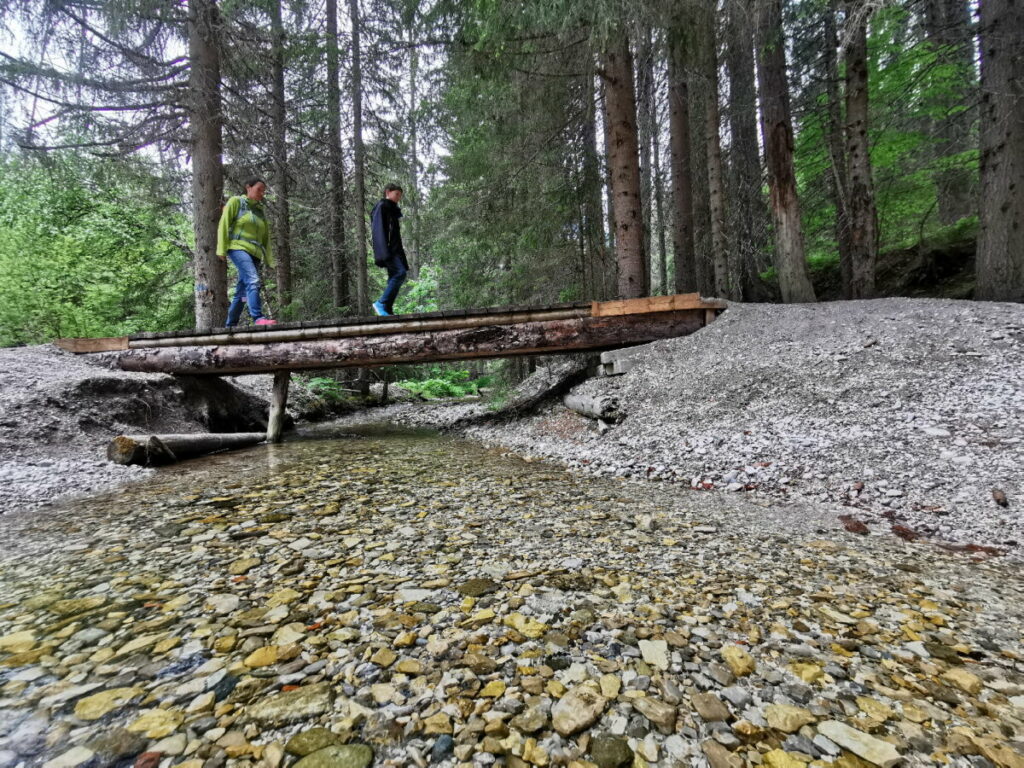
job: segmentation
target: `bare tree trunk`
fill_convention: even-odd
[[[606,258],[603,273],[604,295],[613,296],[617,292],[619,266],[616,259],[617,247],[617,241],[615,227],[615,202],[610,159],[612,155],[611,129],[607,107],[608,97],[608,86],[602,76],[601,85],[604,150],[604,192],[607,208],[604,225],[606,229],[605,234],[605,254]]]
[[[598,299],[608,298],[605,288],[605,272],[606,252],[601,194],[603,185],[601,176],[600,161],[597,146],[597,95],[593,77],[588,77],[585,91],[586,109],[583,138],[584,230],[588,261],[587,272],[590,278],[587,290],[587,298]]]
[[[937,191],[939,219],[944,224],[952,224],[976,211],[976,186],[969,160],[953,159],[975,147],[971,129],[976,115],[975,98],[976,79],[974,67],[973,34],[971,29],[970,6],[967,0],[928,0],[924,5],[925,29],[929,40],[936,49],[940,61],[953,69],[955,73],[939,96],[945,114],[934,121],[933,132],[938,139],[937,150],[942,168],[934,174]]]
[[[225,262],[217,257],[217,230],[223,201],[222,122],[220,82],[219,14],[214,0],[189,0],[188,32],[190,69],[189,82],[189,97],[193,174],[192,179],[193,221],[195,240],[194,266],[195,284],[195,321],[197,329],[225,324],[227,305],[227,275]]]
[[[655,129],[652,136],[653,145],[654,185],[655,209],[657,222],[656,235],[658,247],[656,264],[658,279],[658,292],[663,295],[668,295],[670,291],[668,283],[667,266],[666,221],[665,215],[664,192],[664,181],[660,147],[661,123],[658,113],[658,100],[654,98],[654,121]]]
[[[691,182],[693,207],[695,263],[698,288],[703,295],[715,294],[714,269],[712,243],[707,124],[710,95],[707,75],[710,52],[705,30],[709,7],[707,0],[686,0],[686,21],[677,29],[680,35],[684,76],[687,80],[690,105],[691,163]]]
[[[693,232],[693,193],[692,186],[689,100],[688,85],[681,66],[675,34],[669,33],[669,84],[670,138],[673,204],[674,289],[677,294],[698,291]]]
[[[641,205],[635,97],[632,62],[627,35],[623,32],[614,36],[604,58],[605,92],[609,131],[609,161],[614,199],[616,252],[619,270],[618,295],[622,298],[635,298],[643,295],[645,286],[644,271],[645,264]]]
[[[728,31],[726,56],[729,84],[729,101],[728,110],[731,139],[730,158],[730,199],[733,213],[732,230],[734,235],[733,250],[740,269],[741,298],[751,300],[759,295],[761,283],[759,275],[768,265],[765,259],[765,236],[768,226],[767,210],[762,194],[762,169],[757,136],[757,103],[753,46],[753,20],[750,0],[728,0]]]
[[[715,20],[711,12],[703,15],[705,33],[708,41],[708,67],[707,72],[708,92],[706,116],[706,136],[709,203],[711,222],[711,245],[715,296],[732,299],[739,299],[739,282],[735,265],[730,265],[725,195],[723,179],[720,126],[718,69]]]
[[[292,288],[291,271],[291,244],[289,198],[290,194],[286,128],[286,97],[284,75],[284,63],[285,35],[282,18],[281,0],[273,0],[270,5],[273,46],[272,56],[273,66],[273,100],[271,108],[273,135],[274,184],[276,189],[275,207],[277,214],[274,225],[277,288],[281,313],[285,312],[291,301]]]
[[[838,0],[831,0],[823,18],[825,79],[828,108],[828,145],[832,174],[830,186],[836,213],[835,228],[841,275],[843,298],[852,299],[851,281],[852,277],[852,253],[848,205],[849,195],[849,186],[847,178],[847,163],[839,82],[838,54],[839,44],[836,23]]]
[[[355,206],[357,214],[356,221],[356,245],[354,249],[357,284],[356,314],[361,314],[369,308],[368,289],[365,189],[365,155],[362,131],[362,87],[360,63],[361,55],[360,30],[361,23],[358,0],[349,0],[350,13],[352,28],[352,94],[353,128]]]
[[[980,5],[981,71],[980,137],[981,165],[980,229],[976,265],[976,299],[1024,302],[1024,249],[1020,246],[1024,229],[1024,128],[1024,23],[1024,6],[1017,0],[984,0]]]
[[[645,254],[643,295],[651,295],[651,256],[653,200],[652,148],[653,134],[656,129],[653,114],[654,90],[653,85],[654,73],[653,60],[654,56],[649,28],[642,32],[643,40],[638,52],[639,60],[636,67],[638,80],[637,87],[638,103],[637,107],[641,182],[641,208],[643,216],[644,254]]]
[[[761,113],[762,135],[767,160],[771,210],[774,228],[775,250],[775,264],[784,303],[811,302],[816,298],[807,271],[793,158],[794,143],[786,73],[785,46],[781,22],[781,0],[755,0],[758,4],[758,77],[762,109]]]
[[[410,141],[410,180],[412,189],[409,190],[408,199],[412,223],[410,238],[411,247],[408,256],[410,277],[418,280],[420,265],[420,228],[419,163],[418,149],[419,105],[419,49],[414,43],[415,30],[410,23],[410,52],[409,75],[410,108],[409,113]]]
[[[851,27],[846,35],[847,43],[845,52],[846,78],[846,120],[847,176],[849,187],[849,214],[851,249],[851,299],[874,298],[879,233],[869,151],[868,110],[867,21],[870,7],[856,0],[848,4],[846,18]]]
[[[332,300],[336,308],[346,307],[351,303],[348,268],[345,250],[344,211],[345,206],[344,187],[344,174],[341,133],[338,32],[337,17],[337,0],[326,0],[327,32],[326,50],[327,72],[328,138],[328,155],[330,182],[329,212]]]

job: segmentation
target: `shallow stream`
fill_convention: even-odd
[[[0,517],[0,768],[61,758],[49,768],[130,764],[143,752],[158,753],[147,766],[289,765],[310,751],[320,760],[303,766],[443,765],[692,765],[761,762],[775,750],[828,761],[844,751],[891,749],[923,761],[934,751],[984,754],[994,765],[1010,765],[1023,737],[1022,583],[1015,567],[887,538],[860,538],[835,529],[832,511],[660,485],[599,480],[437,435],[370,427],[339,434],[326,429],[289,442],[183,463],[120,491],[34,514]],[[864,744],[844,743],[830,722],[855,726]],[[970,727],[979,741],[954,740],[956,726]]]

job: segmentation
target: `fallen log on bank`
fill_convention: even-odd
[[[124,465],[134,464],[145,466],[153,466],[172,463],[184,459],[191,458],[222,450],[242,448],[258,444],[266,440],[268,434],[260,432],[247,433],[140,435],[121,435],[111,441],[107,449],[107,458],[116,463]]]
[[[620,420],[622,416],[619,410],[619,403],[618,398],[610,395],[594,395],[570,393],[563,398],[563,403],[567,408],[587,417],[604,421],[613,422]]]

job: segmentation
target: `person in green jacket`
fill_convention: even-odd
[[[222,259],[229,258],[238,271],[238,280],[233,298],[229,307],[226,326],[233,327],[240,321],[243,304],[247,304],[250,315],[257,326],[273,325],[277,322],[263,316],[259,291],[260,287],[259,265],[264,261],[271,269],[274,265],[269,225],[262,203],[267,186],[263,179],[255,177],[245,181],[245,194],[231,197],[223,209],[218,228],[217,256]]]

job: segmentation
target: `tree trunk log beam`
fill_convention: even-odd
[[[118,355],[118,366],[127,371],[219,375],[400,364],[561,353],[608,349],[686,335],[699,330],[705,323],[705,309],[676,310],[676,311],[602,317],[591,317],[438,331],[243,345],[190,346],[129,350]]]
[[[284,418],[286,411],[291,372],[287,370],[274,372],[274,377],[271,403],[269,413],[266,441],[272,444],[281,442]]]
[[[139,435],[122,435],[113,439],[107,447],[107,458],[116,463],[124,465],[134,464],[149,466],[172,463],[183,459],[196,457],[217,451],[251,446],[263,442],[267,436],[263,433],[232,433],[214,434],[201,433],[195,434]]]
[[[120,368],[131,371],[219,375],[366,366],[608,350],[688,334],[713,321],[726,306],[725,302],[703,299],[696,293],[615,301],[559,305],[541,308],[511,307],[379,318],[358,318],[321,324],[294,323],[263,330],[230,331],[210,329],[163,333],[141,333],[114,339],[66,339],[57,343],[75,353],[112,352]]]

